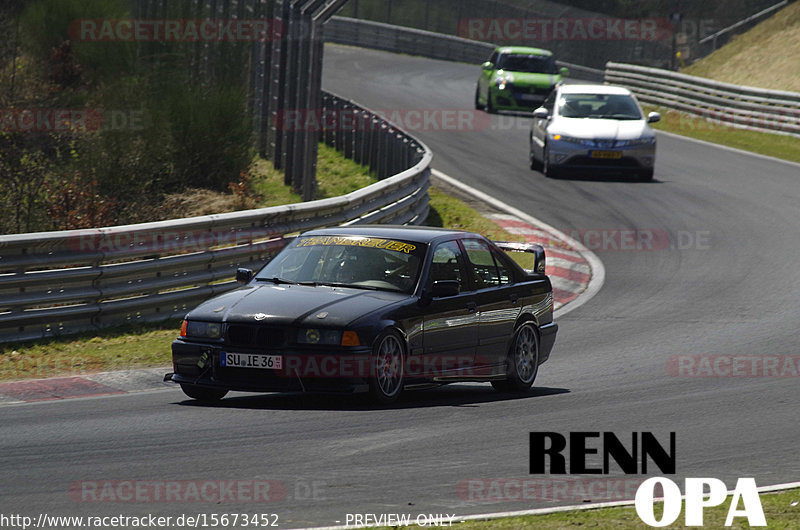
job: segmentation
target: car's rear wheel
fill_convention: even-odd
[[[227,390],[209,388],[188,384],[181,384],[181,390],[189,397],[204,402],[216,402],[222,399],[228,392]]]
[[[401,336],[395,330],[386,330],[376,340],[373,347],[372,375],[370,381],[370,391],[374,400],[382,404],[394,403],[399,397],[403,390],[405,375],[405,344]]]
[[[532,386],[538,372],[539,356],[539,338],[533,323],[525,323],[516,331],[512,345],[507,357],[507,379],[502,381],[492,381],[492,387],[501,392],[524,392]]]

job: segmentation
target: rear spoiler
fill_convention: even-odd
[[[526,268],[523,264],[523,268],[527,273],[545,274],[546,266],[546,256],[544,248],[541,245],[533,243],[509,242],[493,242],[497,247],[508,253],[529,253],[534,255],[533,269]]]

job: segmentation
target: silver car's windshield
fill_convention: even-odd
[[[644,119],[634,99],[630,95],[610,94],[563,94],[557,103],[559,115],[569,118],[587,118],[633,120]]]
[[[312,236],[298,238],[262,269],[256,276],[257,280],[279,283],[295,283],[313,285],[327,285],[406,292],[411,292],[416,284],[426,246],[418,243],[370,237],[350,236]]]

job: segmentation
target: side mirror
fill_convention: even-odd
[[[652,123],[659,122],[661,119],[661,115],[656,112],[652,112],[648,114],[648,118],[647,121],[648,123]]]
[[[458,280],[438,280],[433,282],[431,290],[431,295],[434,297],[449,297],[458,295],[460,291]]]
[[[549,116],[549,111],[545,108],[543,107],[539,107],[533,111],[533,117],[539,119],[547,119]]]
[[[569,75],[569,69],[566,67],[561,67],[559,71],[560,75],[563,77],[568,77]]]
[[[253,271],[249,269],[243,268],[238,268],[236,274],[236,282],[243,284],[248,284],[253,279],[254,275]]]
[[[494,64],[490,61],[485,61],[481,66],[481,68],[485,70],[489,70],[493,69]]]

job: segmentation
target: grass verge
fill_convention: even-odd
[[[486,521],[470,521],[453,525],[456,530],[521,530],[525,529],[548,530],[558,530],[566,528],[590,528],[600,530],[641,529],[649,527],[643,523],[636,513],[635,507],[626,507],[604,508],[570,511],[547,514],[505,518]],[[767,493],[760,495],[761,502],[769,529],[788,530],[797,528],[797,522],[800,518],[800,490],[795,489],[776,493]],[[704,528],[730,528],[737,529],[750,528],[745,517],[736,517],[731,527],[724,527],[731,496],[722,505],[704,510]],[[663,528],[698,528],[683,526],[682,522],[685,514],[683,510],[676,523]],[[658,520],[661,516],[662,506],[657,504],[654,511]],[[487,507],[487,511],[502,511],[501,507]],[[413,525],[408,528],[417,527]]]
[[[740,129],[721,123],[690,115],[682,111],[660,107],[643,105],[645,112],[660,112],[663,120],[651,125],[654,129],[666,131],[676,134],[778,158],[796,162],[800,162],[800,141],[795,137],[791,136]]]

